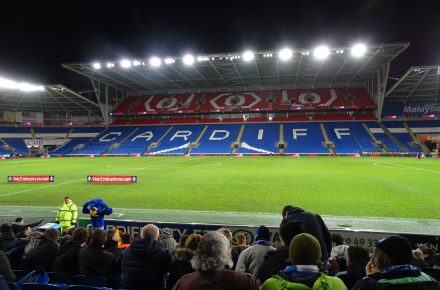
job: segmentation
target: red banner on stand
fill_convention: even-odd
[[[9,183],[32,183],[49,182],[53,182],[55,181],[54,176],[8,176],[8,178],[7,178]]]
[[[100,176],[87,176],[87,182],[96,183],[137,183],[137,176],[104,176],[98,175]]]

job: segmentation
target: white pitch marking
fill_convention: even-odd
[[[438,171],[430,170],[422,168],[420,168],[412,166],[405,165],[399,164],[395,164],[387,162],[383,162],[379,161],[381,162],[375,162],[374,165],[377,166],[387,167],[392,168],[396,168],[396,166],[398,166],[402,167],[416,170],[423,171],[436,174],[440,174],[440,172]],[[388,164],[392,166],[380,165],[380,163],[384,164]]]
[[[125,213],[116,213],[114,214],[118,216],[116,217],[121,217],[125,215]]]

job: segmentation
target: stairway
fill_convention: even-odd
[[[329,139],[323,123],[320,123],[320,127],[323,135],[324,136],[325,144],[327,144],[331,142],[332,143]],[[330,153],[333,154],[335,154],[333,148],[328,148]]]
[[[200,141],[200,140],[206,131],[208,127],[208,125],[205,125],[203,129],[196,140],[196,141],[191,144],[190,145],[187,153],[189,154],[192,150],[194,147],[198,146],[198,145]]]
[[[386,135],[400,148],[402,152],[407,152],[407,150],[403,145],[385,126],[382,122],[378,121],[379,126],[380,126]]]
[[[368,134],[372,139],[377,146],[379,146],[379,143],[381,143],[371,131],[365,123],[362,123],[362,125]],[[385,148],[382,145],[381,150],[383,152],[387,152]]]
[[[417,138],[411,129],[408,125],[407,122],[403,122],[403,124],[411,138],[417,145],[421,147],[422,151],[426,154],[430,153],[430,151],[426,145]]]
[[[232,145],[232,148],[231,154],[235,154],[238,147],[234,146],[233,145],[234,144],[240,144],[242,135],[243,135],[244,130],[245,126],[246,125],[242,124],[238,136],[236,140]]]
[[[173,126],[170,126],[168,130],[155,142],[151,143],[148,147],[141,155],[146,155],[146,153],[157,147],[160,143],[161,140],[172,130]]]

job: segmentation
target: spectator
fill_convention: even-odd
[[[79,263],[79,252],[81,248],[85,246],[87,239],[88,233],[85,228],[76,228],[73,233],[72,239],[65,244],[66,245],[61,246],[57,253],[56,257],[52,264],[52,271],[57,272],[61,272],[68,273],[74,275],[80,274]]]
[[[52,263],[56,256],[59,246],[57,242],[59,235],[59,231],[56,229],[47,229],[41,237],[35,239],[31,239],[26,245],[21,260],[21,268],[27,270],[33,270],[37,268],[42,266],[46,271],[49,271]]]
[[[314,236],[319,242],[321,247],[322,259],[323,262],[326,263],[330,255],[331,251],[331,235],[327,227],[322,219],[320,215],[310,212],[308,212],[301,208],[288,205],[283,208],[282,212],[283,220],[280,226],[284,223],[291,220],[299,220],[303,222],[304,226],[305,232],[310,234]]]
[[[414,250],[412,250],[412,255],[413,265],[417,266],[420,269],[427,267],[427,263],[425,261],[424,256],[422,251],[418,249]]]
[[[77,211],[77,207],[72,201],[69,196],[65,196],[64,201],[60,207],[59,206],[58,212],[56,218],[56,222],[60,224],[61,228],[61,232],[64,233],[66,229],[72,228],[76,226],[78,212]]]
[[[289,258],[289,246],[292,239],[297,235],[304,232],[304,227],[302,221],[289,221],[280,228],[279,232],[281,239],[280,244],[281,244],[280,248],[273,252],[268,252],[260,268],[257,273],[257,281],[261,284],[268,279],[287,267],[289,264],[288,260]]]
[[[4,224],[0,225],[0,250],[4,252],[6,252],[15,242],[16,238],[12,230],[12,227],[8,224]]]
[[[336,277],[332,277],[320,272],[319,266],[321,263],[321,247],[318,240],[313,236],[307,233],[303,233],[294,237],[291,242],[289,248],[289,257],[292,265],[286,267],[280,274],[266,280],[260,290],[308,289],[323,290],[342,290],[347,289],[342,281]]]
[[[42,223],[43,219],[42,219],[38,222],[24,225],[24,219],[21,217],[17,217],[14,222],[11,224],[12,230],[14,234],[17,238],[26,238],[26,230],[28,230],[30,228],[36,227]]]
[[[239,256],[239,254],[235,247],[233,247],[233,239],[232,233],[229,229],[225,228],[220,228],[216,231],[222,234],[226,237],[230,244],[231,250],[232,248],[231,252],[233,263],[233,265],[231,269],[233,270],[237,267],[236,266]]]
[[[263,225],[256,229],[256,244],[251,246],[242,252],[240,253],[235,270],[237,271],[249,273],[256,277],[259,269],[264,260],[265,255],[269,252],[276,251],[270,244],[270,233],[268,228]]]
[[[188,238],[185,243],[185,247],[176,249],[175,255],[175,261],[170,272],[169,277],[168,287],[170,290],[178,280],[184,275],[195,271],[192,266],[190,261],[195,255],[202,236],[198,234],[191,234]]]
[[[234,248],[239,254],[244,250],[248,248],[250,246],[247,243],[246,235],[240,233],[236,235],[237,244]]]
[[[364,248],[360,246],[351,246],[347,248],[346,263],[347,271],[342,271],[336,274],[336,277],[339,277],[344,283],[349,290],[360,280],[366,275],[365,268],[369,260],[369,255],[368,251]]]
[[[106,241],[106,233],[101,229],[93,229],[90,239],[90,244],[84,247],[79,250],[78,258],[79,266],[80,273],[84,275],[107,276],[111,276],[115,274],[116,270],[115,258],[112,254],[104,250],[104,245]]]
[[[141,237],[133,240],[129,248],[126,249],[122,254],[122,262],[121,266],[122,276],[122,288],[145,290],[159,290],[166,289],[165,276],[169,271],[174,261],[173,257],[168,250],[163,248],[158,242],[159,236],[159,228],[151,223],[142,228]]]
[[[38,231],[30,231],[25,239],[16,239],[15,243],[11,247],[6,253],[6,254],[8,258],[12,269],[19,269],[21,264],[21,258],[24,252],[24,249],[31,239],[36,239],[42,236],[42,233]]]
[[[16,276],[15,275],[12,271],[9,261],[6,255],[3,251],[0,250],[0,276],[3,276],[7,282],[13,282],[16,280]]]
[[[218,232],[209,232],[203,236],[198,247],[196,254],[191,261],[191,263],[196,272],[185,275],[174,285],[173,290],[206,290],[204,289],[215,290],[229,289],[238,290],[258,290],[259,288],[254,277],[246,273],[236,272],[229,270],[233,265],[230,253],[231,250],[230,243],[225,236]]]
[[[176,250],[177,248],[181,248],[185,247],[185,245],[186,239],[190,236],[186,234],[182,234],[180,237],[179,241],[176,246]]]
[[[353,288],[354,290],[373,289],[416,289],[427,290],[431,289],[440,290],[440,284],[428,275],[422,272],[416,267],[411,265],[412,257],[412,248],[410,243],[406,238],[399,236],[391,236],[378,242],[373,251],[373,256],[366,266],[366,271],[367,277],[357,283]]]
[[[160,229],[160,242],[159,240],[160,245],[167,249],[168,249],[171,254],[175,254],[174,253],[176,249],[177,242],[176,241],[173,237],[173,232],[171,229],[167,228],[162,228],[164,229]]]
[[[332,246],[331,255],[328,261],[329,261],[330,268],[329,269],[329,273],[333,275],[339,272],[345,271],[347,269],[346,264],[346,258],[348,246],[343,244],[343,237],[339,234],[332,234],[331,237],[332,242]]]
[[[121,244],[118,246],[122,249],[126,249],[125,248],[129,247],[129,246],[131,242],[131,238],[129,234],[124,233],[124,234],[121,235]]]
[[[104,245],[104,249],[109,252],[113,254],[117,263],[120,263],[120,260],[122,251],[118,246],[118,242],[117,237],[116,230],[112,229],[108,229],[106,235],[106,241]]]

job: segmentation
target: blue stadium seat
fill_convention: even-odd
[[[49,277],[49,283],[54,284],[54,283],[59,284],[72,284],[74,283],[74,279],[73,278],[70,274],[59,272],[47,272],[47,273]]]
[[[199,142],[200,143],[199,147],[192,149],[191,154],[230,154],[232,150],[231,144],[236,141],[240,130],[241,125],[233,124],[216,124],[214,125],[209,125]]]
[[[299,154],[328,154],[329,150],[323,146],[324,138],[319,123],[285,123],[284,126],[284,142],[288,143],[284,150],[286,154],[298,153]]]
[[[160,142],[159,146],[151,150],[148,154],[162,154],[177,155],[181,155],[187,152],[189,143],[195,142],[202,131],[205,125],[178,125],[176,126],[172,126],[172,128]]]
[[[74,277],[74,283],[78,285],[95,286],[100,287],[107,286],[107,281],[106,277],[102,276],[79,275],[77,275],[75,276]]]
[[[40,284],[26,283],[20,286],[22,290],[59,290],[66,289],[66,286],[64,285],[45,284]]]
[[[277,142],[279,142],[280,132],[280,123],[260,123],[258,124],[246,124],[240,141],[250,145],[250,147],[239,147],[236,152],[240,154],[248,154],[263,153],[258,150],[262,150],[275,153],[279,153],[279,150],[276,146]]]
[[[7,284],[10,290],[21,290],[20,285],[16,284],[18,283],[11,282],[7,282]]]

